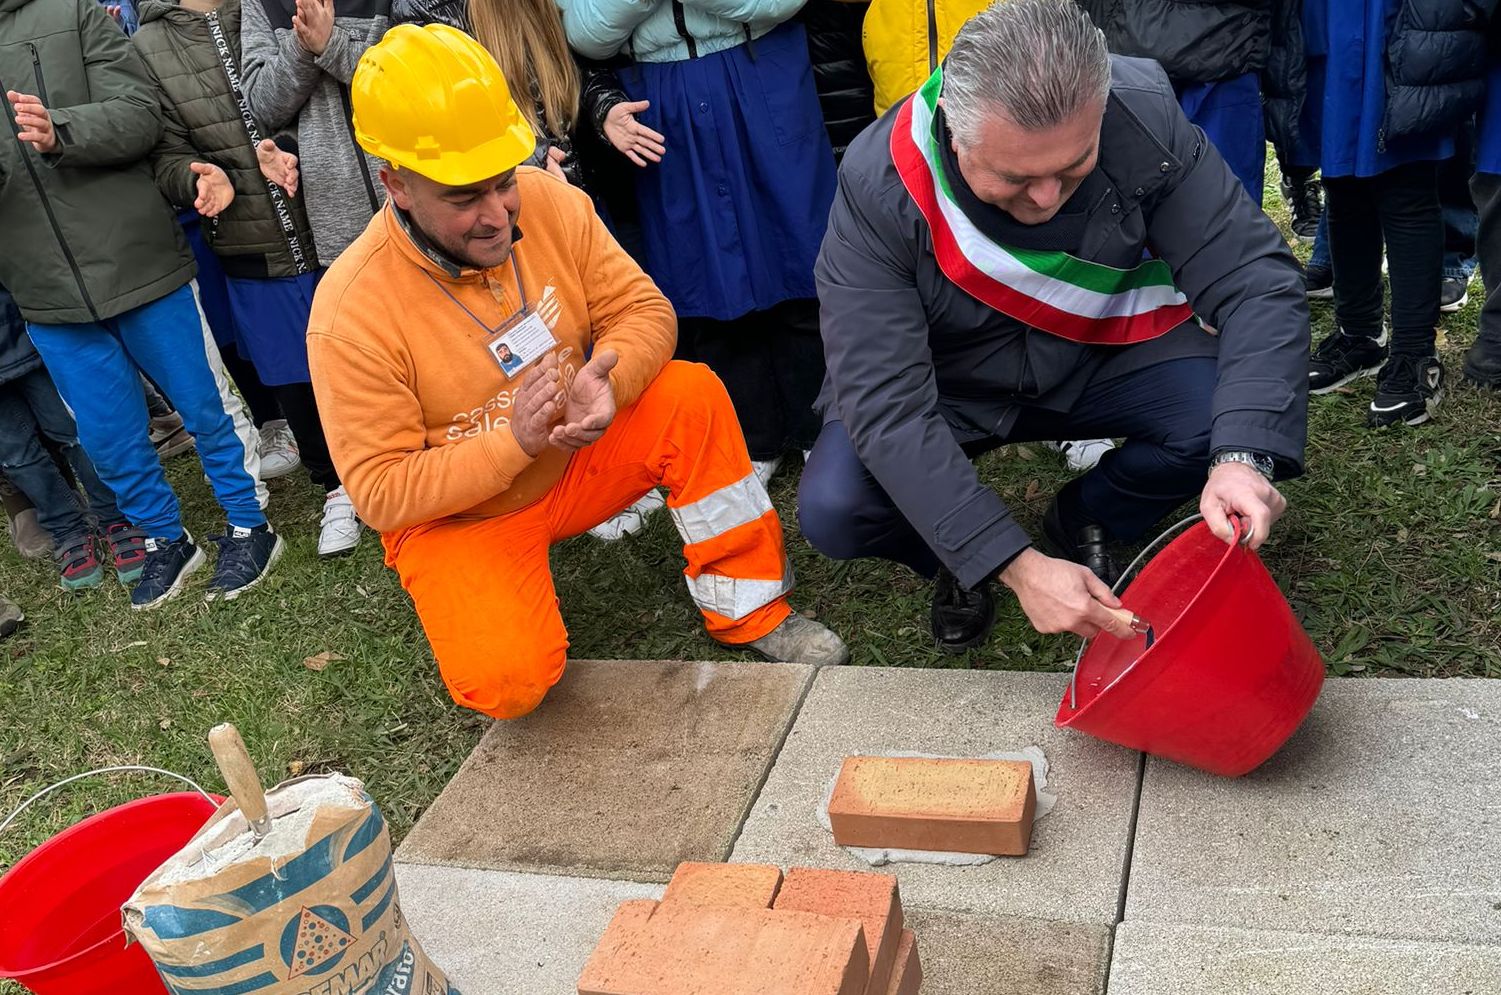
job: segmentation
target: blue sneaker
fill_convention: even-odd
[[[139,582],[131,592],[132,610],[151,609],[180,594],[188,577],[207,562],[201,549],[194,544],[190,536],[185,533],[180,539],[172,540],[159,537],[149,537],[145,539],[146,558],[141,570]]]
[[[258,584],[281,555],[284,547],[281,537],[272,530],[268,523],[254,528],[231,527],[228,535],[213,538],[219,546],[219,554],[213,578],[209,583],[206,600],[231,600]]]

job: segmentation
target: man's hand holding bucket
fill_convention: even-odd
[[[1269,536],[1272,528],[1287,509],[1287,501],[1272,483],[1254,468],[1244,463],[1226,462],[1213,467],[1201,496],[1200,511],[1211,531],[1226,542],[1235,542],[1236,531],[1229,517],[1238,516],[1248,521],[1242,538],[1252,550],[1258,550]]]

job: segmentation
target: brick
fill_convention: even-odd
[[[837,844],[852,846],[1024,856],[1029,847],[1036,804],[1030,763],[1020,761],[865,757],[853,756],[845,759],[828,811]]]
[[[768,909],[674,903],[624,902],[577,982],[578,995],[866,995],[869,958],[860,921],[796,911],[781,912]]]
[[[904,929],[897,949],[896,962],[885,995],[918,995],[922,980],[922,972],[915,935],[912,930]]]
[[[617,964],[629,960],[638,946],[659,903],[651,900],[629,900],[620,904],[591,955],[578,981],[578,995],[602,995],[610,990],[610,980],[615,972]]]
[[[667,888],[662,901],[668,903],[682,902],[696,905],[771,908],[782,881],[781,869],[773,865],[684,862],[679,864]]]
[[[869,992],[873,995],[884,995],[898,951],[903,924],[903,915],[896,877],[883,874],[803,868],[791,868],[787,873],[773,906],[776,911],[800,911],[838,917],[855,917],[862,922],[869,955]]]

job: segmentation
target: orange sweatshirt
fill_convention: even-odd
[[[613,348],[621,359],[611,375],[618,406],[631,405],[671,358],[676,342],[676,319],[669,302],[602,225],[586,195],[538,169],[520,168],[522,238],[501,268],[453,274],[418,248],[388,204],[331,267],[317,289],[307,339],[313,383],[333,460],[358,513],[370,527],[389,533],[448,516],[487,517],[515,511],[541,498],[561,477],[571,456],[548,446],[534,459],[523,451],[512,434],[507,414],[524,374],[508,379],[486,347],[487,334],[443,289],[492,329],[520,310],[514,267],[518,265],[528,301],[554,333],[563,381],[569,383],[594,349]]]

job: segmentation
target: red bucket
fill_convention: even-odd
[[[1324,679],[1324,662],[1258,556],[1242,543],[1226,544],[1201,521],[1152,559],[1122,595],[1123,604],[1153,626],[1156,638],[1148,649],[1142,636],[1124,641],[1102,636],[1086,646],[1056,717],[1056,725],[1219,775],[1234,777],[1250,772],[1274,754],[1303,722],[1318,696]]]
[[[217,810],[215,804],[196,792],[183,792],[146,798],[94,815],[45,842],[0,878],[0,977],[16,980],[36,995],[96,995],[102,991],[128,995],[164,995],[166,991],[150,959],[139,946],[126,946],[119,909],[148,875],[184,846]]]

